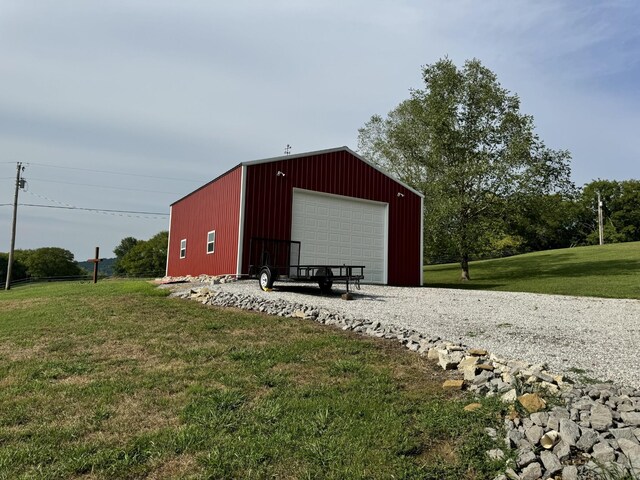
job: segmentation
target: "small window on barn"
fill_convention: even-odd
[[[207,254],[214,253],[215,249],[215,240],[216,234],[215,230],[208,232],[207,237]]]
[[[182,239],[180,243],[180,257],[181,259],[186,257],[186,245],[187,241],[186,239]]]

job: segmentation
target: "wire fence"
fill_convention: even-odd
[[[90,283],[93,282],[93,274],[84,274],[86,275],[64,276],[40,277],[29,277],[10,281],[10,289],[44,283],[65,282]],[[98,275],[98,282],[102,281],[125,280],[149,280],[161,277],[165,274],[158,275],[157,272],[148,272],[134,275]],[[0,279],[1,285],[5,285],[6,279]]]

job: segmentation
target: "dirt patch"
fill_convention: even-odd
[[[436,443],[431,443],[422,453],[418,458],[420,463],[427,465],[437,460],[445,461],[443,463],[453,464],[458,461],[455,444],[447,441],[439,441]]]
[[[87,350],[92,356],[104,360],[114,361],[133,360],[137,361],[139,365],[149,367],[163,363],[165,363],[150,350],[146,347],[138,343],[124,340],[110,340],[100,344],[93,345]]]

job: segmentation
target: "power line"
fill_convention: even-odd
[[[110,215],[121,214],[127,214],[127,216],[136,215],[150,215],[159,218],[169,216],[169,214],[164,213],[131,211],[110,209],[85,208],[58,201],[37,193],[25,189],[25,192],[33,196],[35,196],[58,205],[27,204],[21,204],[19,205],[47,208],[55,208],[71,210],[91,211],[92,212],[101,213]],[[152,217],[143,217],[147,219]],[[137,218],[143,218],[142,216]]]
[[[67,167],[55,165],[46,164],[42,163],[26,162],[29,165],[34,165],[47,167],[52,168],[64,169],[71,170],[84,171],[96,173],[100,173],[133,177],[151,178],[186,182],[193,183],[198,181],[196,180],[183,179],[172,177],[157,176],[127,173],[101,170],[97,170],[75,167]]]
[[[72,185],[94,187],[109,189],[123,190],[144,192],[165,194],[180,195],[176,192],[171,192],[159,191],[143,189],[138,189],[122,187],[118,187],[101,185],[83,183],[69,182],[57,181],[45,179],[33,178],[31,176],[30,181],[38,181],[48,183],[52,183]],[[12,178],[11,176],[6,178]]]
[[[18,205],[23,206],[38,207],[59,209],[76,210],[97,212],[104,213],[116,213],[135,214],[142,215],[165,216],[169,216],[169,213],[148,212],[138,211],[116,210],[112,209],[104,209],[90,208],[70,206],[54,205],[33,204],[25,203],[21,203]],[[5,205],[11,205],[9,204],[2,204]]]

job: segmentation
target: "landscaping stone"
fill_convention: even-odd
[[[627,427],[623,428],[614,428],[608,430],[614,436],[616,440],[627,439],[637,444],[639,443],[634,434],[632,427]]]
[[[570,466],[565,466],[562,470],[562,480],[578,480],[578,470],[576,466],[574,465],[568,465]]]
[[[538,394],[534,393],[529,393],[517,397],[518,402],[530,413],[534,413],[539,411],[545,408],[546,402]]]
[[[512,403],[516,401],[517,397],[517,393],[516,389],[512,389],[505,393],[501,396],[501,400],[506,403]]]
[[[487,355],[487,351],[483,349],[475,348],[471,348],[468,350],[468,354],[474,356],[478,357],[485,356]]]
[[[615,460],[615,452],[613,448],[609,444],[604,442],[600,442],[593,446],[593,450],[592,457],[596,460],[601,463],[611,462]]]
[[[543,428],[537,425],[533,425],[525,430],[525,435],[529,442],[534,445],[538,443],[544,432]]]
[[[624,423],[629,426],[639,426],[640,424],[640,412],[622,412],[620,415]]]
[[[470,367],[474,367],[478,364],[479,358],[474,356],[469,356],[460,361],[460,362],[457,366],[458,370],[464,370]]]
[[[590,421],[592,428],[598,431],[603,431],[607,429],[613,425],[613,420],[611,410],[606,406],[595,403],[591,409]]]
[[[579,440],[577,441],[576,446],[581,450],[588,453],[591,449],[598,439],[598,434],[594,430],[588,429],[589,430],[584,430]]]
[[[576,423],[569,419],[562,418],[560,419],[559,428],[560,438],[566,443],[570,446],[575,446],[577,442],[580,437],[580,427]]]
[[[562,461],[571,455],[571,449],[570,445],[562,440],[560,440],[553,449],[553,453],[558,457],[560,461]]]
[[[543,450],[540,454],[540,458],[545,468],[547,475],[552,475],[561,470],[562,470],[562,465],[558,458],[555,454],[548,450]]]
[[[478,369],[488,371],[492,371],[494,370],[494,366],[490,364],[482,363],[483,364],[478,364],[477,367]]]
[[[503,450],[499,449],[493,449],[486,452],[488,457],[492,460],[501,460],[505,458],[505,454]]]
[[[464,382],[463,380],[449,379],[444,382],[442,386],[445,389],[456,390],[460,390],[463,388]]]
[[[524,468],[519,476],[520,480],[538,480],[542,475],[542,468],[538,462],[533,462]]]
[[[537,412],[531,414],[530,417],[534,424],[538,425],[542,427],[546,427],[549,417],[548,413],[544,412]]]
[[[506,477],[510,480],[520,480],[521,477],[512,469],[511,468],[507,468],[505,471],[505,473]]]
[[[532,450],[524,449],[525,450],[520,450],[519,454],[516,460],[518,467],[522,468],[528,465],[533,462],[537,460],[536,454]]]
[[[445,349],[440,349],[442,350],[438,350],[438,363],[444,370],[455,369],[459,363],[463,360],[464,354],[459,351],[453,351],[451,352]]]
[[[626,438],[623,438],[617,441],[620,448],[626,457],[628,461],[630,466],[632,466],[635,474],[640,474],[640,445]]]

